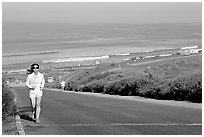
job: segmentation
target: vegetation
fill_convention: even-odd
[[[10,88],[5,84],[4,79],[2,81],[2,133],[5,134],[14,134],[18,133],[16,132],[17,130],[15,120],[16,108],[17,108],[15,103],[14,100],[14,94]]]
[[[66,84],[65,90],[70,90],[78,92],[88,92],[109,94],[113,95],[130,96],[139,96],[156,99],[163,100],[169,100],[188,101],[192,102],[201,103],[202,101],[202,60],[201,56],[190,56],[185,57],[171,59],[162,61],[156,61],[153,58],[152,61],[146,59],[147,63],[141,59],[139,63],[142,62],[141,65],[132,65],[130,64],[136,62],[129,62],[130,65],[125,65],[125,63],[119,66],[120,63],[116,64],[110,64],[106,66],[104,64],[96,66],[91,69],[86,69],[81,73],[70,79]],[[58,81],[53,84],[47,84],[48,87],[56,88],[60,88],[60,83]]]
[[[169,84],[170,90],[170,95],[171,99],[180,100],[187,100],[189,101],[201,103],[202,101],[202,74],[193,74],[195,75],[186,76],[179,78],[175,80]]]
[[[135,68],[123,68],[124,71],[122,73],[108,72],[92,76],[81,82],[81,86],[79,90],[83,92],[89,92],[109,94],[113,95],[130,96],[139,96],[156,99],[163,100],[169,100],[188,101],[192,102],[201,103],[202,101],[202,64],[200,59],[193,57],[192,58],[184,59],[173,60],[157,64],[151,65],[151,67],[144,67],[138,71],[135,71]]]
[[[135,78],[125,79],[115,82],[107,84],[106,84],[99,82],[93,83],[89,85],[87,85],[81,88],[82,93],[83,92],[88,92],[101,93],[114,95],[129,96],[140,96],[144,97],[157,99],[162,100],[172,100],[185,101],[189,101],[199,103],[203,102],[202,101],[202,78],[200,74],[195,74],[190,76],[180,77],[177,79],[173,81],[166,81],[162,83],[159,83],[145,77],[137,79]]]

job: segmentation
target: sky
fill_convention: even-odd
[[[156,2],[120,2],[84,2],[78,2],[74,3],[70,2],[27,2],[3,2],[2,13],[2,22],[36,22],[67,23],[181,23],[202,22],[202,2],[196,2],[194,3],[190,2],[166,2],[162,3]]]

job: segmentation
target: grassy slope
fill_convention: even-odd
[[[172,59],[165,61],[154,62],[152,63],[150,62],[139,65],[129,64],[131,65],[124,65],[121,67],[119,67],[115,65],[117,67],[111,67],[109,66],[101,68],[99,67],[99,72],[92,70],[85,71],[90,73],[90,75],[86,76],[82,73],[76,77],[72,79],[73,81],[78,82],[84,85],[99,81],[110,82],[114,82],[119,80],[128,78],[145,76],[146,77],[150,77],[161,80],[173,80],[178,78],[179,77],[195,73],[202,73],[202,60],[201,56],[193,56],[191,57],[187,57],[176,59]],[[83,79],[81,80],[77,79],[80,75]]]
[[[92,70],[87,70],[79,75],[72,79],[76,83],[82,85],[86,85],[87,89],[82,91],[101,92],[111,94],[132,95],[130,94],[137,95],[146,96],[146,97],[162,99],[163,98],[170,98],[168,99],[176,98],[176,100],[185,100],[185,98],[181,99],[177,97],[177,93],[172,98],[166,97],[155,97],[155,93],[151,93],[158,91],[162,93],[169,92],[173,89],[178,88],[173,85],[172,87],[170,84],[173,83],[180,86],[183,86],[182,89],[184,91],[191,89],[190,93],[191,92],[198,92],[197,90],[195,91],[192,90],[193,87],[188,87],[184,84],[189,83],[196,82],[191,85],[194,86],[198,87],[198,91],[202,80],[201,76],[202,74],[202,55],[196,56],[184,56],[177,58],[157,61],[157,59],[143,61],[142,63],[133,63],[129,62],[129,64],[122,62],[120,67],[116,64],[112,66],[108,65],[102,67],[98,66],[98,69]],[[135,88],[141,93],[134,93],[129,89]],[[79,80],[76,78],[80,76],[83,79]],[[139,85],[139,87],[131,87],[134,85]],[[87,77],[85,74],[87,71],[89,74]],[[116,90],[111,92],[107,90]],[[131,92],[126,94],[122,92]],[[172,89],[164,89],[168,87]],[[178,82],[183,81],[183,84]],[[121,93],[112,93],[115,92],[120,92]],[[129,84],[127,88],[127,83]],[[200,85],[197,86],[197,83]]]

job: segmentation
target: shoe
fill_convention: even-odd
[[[35,109],[33,108],[32,112],[32,116],[31,116],[34,121],[35,119]]]
[[[32,112],[31,118],[34,120],[35,120],[35,112]]]
[[[40,124],[40,123],[39,119],[36,119],[36,124]]]
[[[35,117],[34,114],[33,113],[31,117],[34,121]]]

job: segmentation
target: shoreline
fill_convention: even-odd
[[[106,62],[111,61],[112,58],[114,61],[115,61],[123,59],[126,57],[126,59],[129,58],[136,56],[142,56],[147,55],[163,53],[168,52],[176,52],[180,50],[185,50],[191,48],[202,48],[198,46],[192,46],[190,47],[171,48],[166,48],[151,50],[139,52],[119,53],[107,55],[95,56],[86,56],[72,57],[68,58],[68,57],[61,58],[49,60],[38,61],[30,62],[26,62],[11,64],[2,65],[2,72],[10,72],[8,73],[17,72],[22,72],[27,71],[27,70],[32,63],[36,62],[38,63],[42,66],[55,66],[57,64],[65,64],[69,66],[75,66],[81,63],[81,64],[85,64],[89,62],[97,61]],[[55,53],[56,52],[51,52],[53,53]],[[49,51],[50,54],[51,51]],[[46,54],[48,53],[46,52],[45,52]],[[25,55],[24,53],[23,57]],[[41,67],[43,68],[45,67]]]

